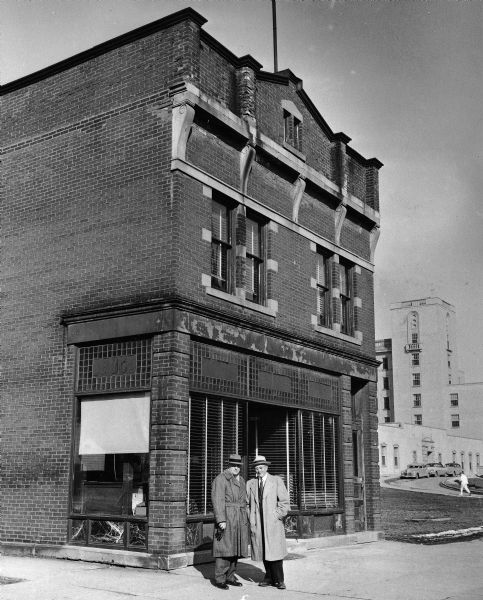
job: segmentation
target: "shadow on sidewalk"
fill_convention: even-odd
[[[252,563],[239,562],[236,571],[236,578],[243,582],[244,581],[257,583],[263,580],[265,575],[264,571],[256,566]],[[194,564],[193,567],[201,573],[204,579],[210,580],[214,584],[214,562],[210,563]]]

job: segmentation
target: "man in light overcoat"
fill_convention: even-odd
[[[290,507],[289,494],[281,478],[268,473],[269,462],[262,456],[257,456],[253,463],[257,477],[248,481],[247,490],[251,536],[251,558],[256,561],[263,561],[266,573],[263,581],[258,584],[262,587],[272,585],[280,589],[286,589],[284,581],[283,560],[287,553],[285,534],[284,521]]]
[[[238,557],[248,557],[248,528],[246,482],[240,475],[241,457],[235,453],[229,456],[228,468],[216,477],[212,484],[212,500],[215,523],[213,542],[213,555],[215,559],[215,584],[218,588],[228,590],[230,585],[241,587],[242,583],[235,578]]]

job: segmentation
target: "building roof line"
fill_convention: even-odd
[[[190,20],[202,26],[207,22],[206,18],[192,8],[186,8],[162,18],[120,35],[42,69],[10,82],[0,87],[0,96],[22,88],[84,63],[92,59],[137,40],[141,39],[176,24],[186,20]]]

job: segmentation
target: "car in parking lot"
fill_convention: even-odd
[[[427,466],[423,464],[415,463],[411,463],[413,464],[408,464],[406,469],[401,472],[400,478],[412,478],[417,479],[425,477],[429,477]]]
[[[449,463],[445,464],[446,471],[446,475],[449,476],[454,476],[452,477],[459,475],[463,472],[463,470],[460,464],[453,462]]]
[[[440,462],[434,462],[430,463],[427,463],[427,468],[429,477],[441,477],[446,476],[447,472],[447,470],[445,466]]]

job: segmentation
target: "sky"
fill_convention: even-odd
[[[334,132],[344,131],[352,140],[350,145],[367,158],[376,157],[385,164],[380,171],[381,234],[375,256],[376,338],[390,337],[390,303],[430,296],[440,297],[456,307],[460,364],[468,382],[483,381],[483,66],[483,0],[277,0],[278,69],[290,68],[303,81],[304,89]],[[131,30],[189,6],[209,20],[203,28],[237,56],[251,54],[268,71],[273,71],[272,0],[0,0],[0,83],[5,84]]]

